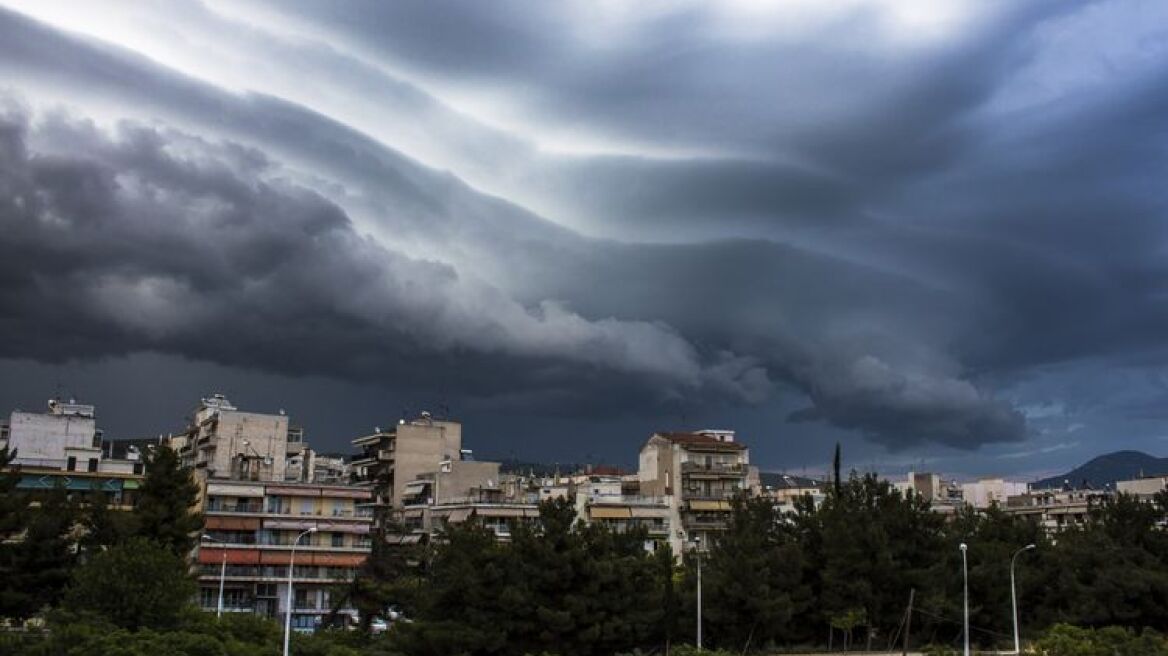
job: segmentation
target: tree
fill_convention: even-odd
[[[810,597],[810,589],[804,582],[804,557],[792,528],[777,511],[769,499],[738,497],[732,501],[732,513],[727,529],[716,538],[705,563],[704,582],[709,599],[718,601],[709,606],[705,614],[709,632],[710,644],[738,651],[775,642],[789,642],[793,637],[790,627],[791,619],[806,607]]]
[[[3,582],[0,586],[0,614],[23,621],[36,615],[59,601],[69,580],[70,572],[76,561],[75,546],[78,535],[78,510],[63,488],[58,487],[41,498],[38,506],[27,509],[22,533],[4,548]]]
[[[65,610],[78,615],[93,614],[118,627],[133,630],[141,628],[167,628],[175,626],[181,618],[182,611],[189,606],[196,590],[186,559],[175,554],[167,547],[143,538],[135,538],[95,556],[87,563],[77,568],[62,605]]]
[[[194,549],[203,524],[203,516],[192,511],[197,503],[199,488],[188,467],[182,467],[174,450],[166,446],[158,446],[147,461],[147,471],[134,512],[137,519],[138,536],[152,540],[166,547],[174,554],[185,557]]]

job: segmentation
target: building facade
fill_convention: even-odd
[[[205,517],[205,537],[196,555],[200,605],[206,610],[216,610],[221,567],[225,561],[224,602],[225,611],[253,613],[269,617],[282,617],[289,602],[287,587],[288,567],[293,564],[293,626],[298,630],[314,630],[333,608],[332,589],[352,579],[370,552],[372,516],[367,503],[369,490],[346,485],[228,480],[207,480],[200,505]],[[355,610],[342,608],[342,612],[356,618]]]
[[[7,447],[17,453],[12,463],[20,467],[21,475],[17,488],[29,492],[47,492],[61,488],[85,501],[94,494],[104,495],[107,504],[114,509],[130,509],[134,505],[145,471],[145,454],[135,451],[114,453],[113,443],[103,441],[102,431],[97,428],[95,406],[75,402],[50,399],[45,414],[17,410],[12,412],[8,420],[0,425],[0,448]]]
[[[299,454],[303,446],[303,432],[294,426],[290,429],[288,417],[281,411],[277,415],[240,411],[223,394],[215,394],[200,400],[185,434],[172,440],[172,444],[179,452],[185,465],[192,467],[203,478],[262,481],[281,481],[286,479],[290,440],[293,454]]]
[[[429,413],[423,412],[418,418],[408,421],[402,420],[391,430],[376,429],[371,434],[353,439],[352,443],[360,452],[350,463],[351,477],[354,482],[371,490],[370,502],[376,509],[378,529],[384,533],[388,525],[402,521],[407,496],[416,497],[407,487],[422,476],[439,471],[443,464],[462,460],[462,427],[459,422],[433,419]]]
[[[653,434],[640,450],[638,476],[640,496],[663,498],[669,507],[670,545],[675,554],[680,554],[689,542],[707,549],[716,533],[725,530],[731,509],[730,500],[739,494],[750,490],[759,476],[749,465],[749,450],[735,439],[734,431],[718,430],[704,430],[695,432],[666,432]]]

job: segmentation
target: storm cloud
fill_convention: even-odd
[[[1049,416],[1029,422],[1019,406],[1041,402],[1081,409],[1091,389],[1064,381],[1100,364],[1155,371],[1167,326],[1163,191],[1168,101],[1162,10],[1138,3],[971,3],[911,12],[898,3],[842,3],[834,9],[677,5],[618,9],[576,5],[297,5],[253,3],[122,7],[99,17],[31,5],[0,13],[0,68],[8,79],[0,161],[0,249],[0,357],[45,362],[91,361],[148,352],[287,376],[322,376],[514,415],[567,417],[581,436],[598,413],[669,425],[688,415],[728,423],[741,411],[768,417],[774,432],[795,436],[821,423],[892,453],[933,446],[966,450],[1002,442],[1060,440]],[[1138,49],[1110,36],[1118,28],[1138,31]]]

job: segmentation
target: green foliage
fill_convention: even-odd
[[[126,629],[149,628],[168,628],[177,625],[195,593],[195,585],[189,573],[186,561],[157,543],[139,537],[94,556],[88,563],[77,569],[63,605],[63,609],[76,615],[94,615],[115,626]]]
[[[1034,643],[1034,652],[1043,656],[1168,656],[1168,641],[1161,635],[1148,629],[1138,633],[1130,629],[1115,626],[1098,629],[1082,628],[1064,624],[1059,624],[1054,626]]]
[[[613,653],[620,649],[661,644],[668,632],[665,609],[669,604],[672,570],[660,557],[644,551],[644,533],[617,534],[601,526],[575,525],[575,507],[563,499],[543,503],[538,527],[513,526],[511,544],[499,544],[494,534],[473,522],[448,529],[431,563],[424,598],[418,606],[417,623],[398,627],[396,636],[404,651],[411,654],[440,654],[555,653],[567,656]]]
[[[75,530],[79,514],[77,506],[72,503],[63,489],[58,488],[45,495],[36,506],[28,506],[19,511],[23,532],[10,543],[4,545],[0,555],[0,615],[20,620],[28,619],[60,601],[76,559],[73,547],[76,537]]]
[[[193,550],[203,525],[203,518],[192,510],[196,506],[199,489],[189,469],[181,466],[177,455],[170,447],[158,446],[147,462],[147,472],[140,491],[140,497],[134,512],[137,523],[137,535],[161,544],[177,555],[185,557]]]
[[[704,564],[703,593],[716,602],[708,605],[703,617],[708,644],[741,650],[777,642],[787,642],[796,636],[791,627],[792,619],[807,609],[812,594],[804,579],[804,554],[791,525],[786,523],[769,500],[740,497],[732,502],[733,511],[726,531],[717,538]]]

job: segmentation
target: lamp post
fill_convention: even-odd
[[[294,603],[293,584],[294,561],[296,548],[300,540],[306,535],[317,532],[317,527],[311,527],[297,535],[293,543],[289,561],[287,593],[283,648],[283,656],[288,656],[289,652],[289,647],[290,631],[292,610]]]
[[[959,547],[962,556],[964,588],[963,589],[963,606],[964,610],[963,614],[964,640],[964,656],[970,656],[969,631],[969,615],[968,592],[967,550],[966,543],[961,543]]]
[[[1035,549],[1036,544],[1029,544],[1014,552],[1010,565],[1010,572],[1011,592],[1013,616],[1014,636],[1014,655],[1020,654],[1020,644],[1017,599],[1015,581],[1015,562],[1017,557],[1024,552]]]
[[[217,539],[205,534],[201,536],[203,541],[215,542],[224,545],[221,549],[222,553],[221,569],[220,573],[218,594],[217,611],[216,618],[220,619],[222,615],[224,607],[224,594],[225,572],[227,561],[227,552],[224,541]]]

